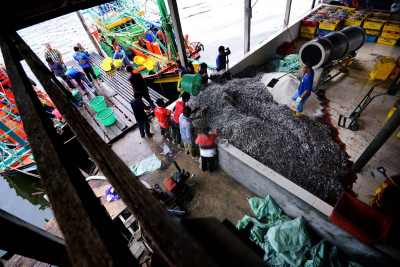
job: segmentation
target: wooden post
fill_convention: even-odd
[[[290,25],[289,24],[290,15],[291,9],[292,0],[287,0],[286,5],[285,15],[284,20],[283,28],[286,29],[286,26]]]
[[[186,52],[185,43],[181,26],[179,14],[176,0],[168,0],[168,3],[174,30],[176,37],[178,49],[179,54],[182,65],[186,68],[188,64],[187,59]]]
[[[81,22],[81,23],[89,37],[93,44],[99,55],[102,55],[106,57],[109,57],[106,55],[104,55],[106,53],[102,50],[100,45],[95,38],[91,33],[88,26],[87,25],[84,18],[83,17],[80,11],[76,11],[78,17]]]
[[[245,54],[250,51],[250,39],[251,23],[252,13],[251,4],[251,0],[245,0],[244,15],[244,54]]]
[[[55,81],[51,82],[44,71],[46,68],[43,63],[18,34],[14,33],[12,37],[16,46],[30,68],[43,86],[50,97],[68,123],[71,129],[90,157],[105,175],[116,191],[156,246],[156,252],[171,266],[217,266],[214,260],[201,244],[195,240],[189,232],[183,228],[180,220],[168,214],[159,202],[148,190],[115,153],[101,138],[88,123],[60,92]],[[77,203],[70,203],[65,198],[72,197],[72,201],[78,201],[74,192],[74,188],[84,190],[86,186],[75,183],[73,188],[64,180],[64,175],[71,174],[68,179],[74,178],[75,173],[70,173],[69,168],[65,168],[57,159],[62,156],[61,150],[56,152],[46,138],[47,132],[36,132],[29,130],[39,124],[29,118],[29,114],[21,112],[21,116],[24,121],[23,113],[27,118],[29,127],[25,128],[33,151],[39,151],[34,154],[41,177],[44,172],[48,177],[42,179],[45,185],[46,192],[49,196],[55,215],[66,239],[66,243],[72,256],[85,259],[92,255],[95,260],[94,250],[92,246],[99,242],[96,253],[98,262],[110,265],[110,260],[108,252],[104,250],[103,245],[96,236],[85,236],[83,228],[93,235],[95,234],[83,227],[89,226],[93,227],[94,222],[86,220],[85,212],[79,210],[68,211],[69,207],[85,205],[85,208],[94,209],[94,203],[87,203],[83,200],[84,195],[79,195],[82,199]],[[84,181],[83,177],[79,171],[74,180]],[[16,83],[22,79],[17,73],[14,77]],[[68,218],[70,225],[62,225],[66,228],[62,229],[60,222],[66,223]],[[36,137],[41,143],[33,145]],[[24,94],[20,93],[16,98],[24,98]],[[112,241],[106,245],[117,246]],[[70,235],[74,242],[67,242]],[[46,144],[41,139],[41,134],[46,140]],[[9,51],[3,51],[3,55],[8,55]],[[77,226],[72,223],[74,218],[74,223],[80,222]],[[47,189],[51,190],[52,196],[48,193]],[[130,262],[121,257],[121,261]],[[91,197],[92,193],[84,191]],[[61,192],[55,189],[62,187]],[[98,258],[108,256],[104,260]],[[77,255],[73,255],[72,248]],[[76,266],[89,266],[83,264]],[[7,63],[12,59],[8,58]],[[113,251],[113,248],[106,248]]]
[[[2,238],[0,238],[0,249],[8,251],[44,262],[59,266],[71,266],[64,240],[59,237],[45,231],[14,216],[0,209],[0,230]],[[3,238],[7,236],[10,238]]]
[[[16,49],[15,44],[24,52],[24,56],[30,68],[47,92],[54,92],[71,109],[75,111],[75,116],[81,116],[78,112],[61,92],[54,81],[50,79],[51,74],[43,63],[16,33],[11,33],[12,37],[5,35],[1,36],[0,41],[1,48],[20,115],[22,119],[44,188],[50,200],[56,220],[65,238],[71,261],[74,266],[124,266],[128,263],[133,266],[137,265],[136,260],[130,252],[122,235],[114,229],[111,219],[104,208],[99,202],[77,166],[71,159],[71,155],[65,152],[64,146],[30,83],[19,61],[22,53]],[[55,95],[48,94],[60,110],[64,106],[58,103]],[[54,91],[47,90],[50,86]],[[83,127],[91,127],[87,125]]]

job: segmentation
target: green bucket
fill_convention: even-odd
[[[184,91],[189,93],[194,96],[197,96],[200,92],[202,84],[202,78],[200,74],[194,74],[196,75],[191,74],[187,74],[182,78],[181,83],[181,87]]]
[[[105,100],[106,99],[102,96],[98,96],[89,101],[89,106],[93,108],[96,112],[98,112],[103,109],[107,107]]]
[[[93,69],[95,73],[96,77],[100,76],[100,72],[97,66],[96,67],[94,64]]]
[[[96,119],[97,119],[105,126],[109,126],[115,123],[116,122],[116,118],[114,114],[113,109],[109,108],[105,108],[101,110],[96,114]]]
[[[78,89],[73,89],[72,92],[72,96],[78,101],[79,101],[83,98],[82,97]]]

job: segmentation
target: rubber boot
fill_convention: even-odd
[[[300,115],[301,117],[301,113],[300,112],[296,112],[296,114],[295,115],[299,117]]]

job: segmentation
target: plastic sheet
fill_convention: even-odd
[[[132,171],[134,175],[139,176],[149,173],[150,173],[161,167],[161,161],[157,158],[155,154],[154,154],[149,157],[131,167],[131,171]]]
[[[300,67],[300,63],[298,54],[292,54],[285,56],[284,56],[277,54],[273,54],[267,59],[267,63],[272,72],[289,72],[289,71],[294,69]],[[297,71],[295,71],[294,73],[293,71],[293,75],[297,75]]]

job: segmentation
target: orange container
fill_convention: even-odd
[[[133,73],[137,73],[144,70],[145,69],[147,68],[144,66],[140,66],[142,67],[136,68],[137,69],[133,70]]]
[[[154,53],[153,46],[152,48],[152,43],[150,42],[146,42],[146,46],[148,51],[152,53]]]
[[[159,45],[155,40],[152,44],[153,49],[154,53],[159,54],[157,55],[162,55],[161,49]]]
[[[132,47],[131,48],[132,52],[137,56],[142,56],[140,57],[146,58],[145,54],[140,50],[136,49]]]

